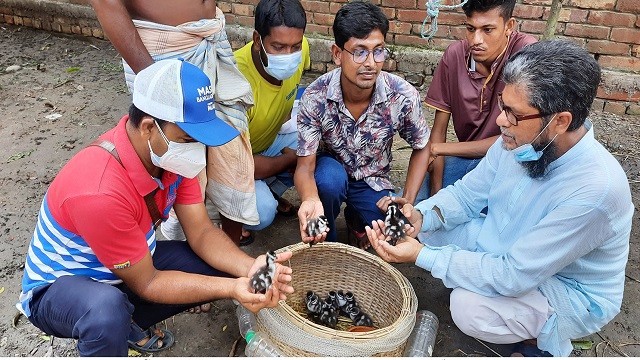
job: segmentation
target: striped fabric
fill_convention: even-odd
[[[50,214],[46,194],[39,213],[38,221],[31,242],[25,263],[22,289],[17,307],[24,315],[30,316],[31,312],[29,306],[33,291],[37,287],[52,283],[59,277],[73,275],[87,276],[97,281],[112,284],[117,284],[121,282],[110,270],[103,266],[85,240],[79,236],[62,228]],[[156,243],[154,227],[150,225],[150,230],[147,234],[146,238],[151,254],[155,251]]]

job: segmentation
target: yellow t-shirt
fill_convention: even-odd
[[[269,148],[275,139],[282,125],[289,117],[300,82],[303,71],[309,69],[310,65],[309,45],[307,39],[303,36],[302,47],[302,61],[296,73],[288,79],[282,81],[280,86],[274,85],[265,80],[255,67],[251,54],[252,41],[234,52],[238,68],[251,84],[254,98],[254,106],[247,111],[249,125],[250,143],[254,154],[259,153]]]

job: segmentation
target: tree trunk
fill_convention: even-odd
[[[548,40],[554,38],[556,28],[559,16],[562,8],[562,4],[563,0],[553,0],[551,5],[550,12],[546,25],[542,40]]]

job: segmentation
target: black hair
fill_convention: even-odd
[[[336,45],[342,49],[344,48],[344,44],[352,38],[363,39],[367,37],[371,32],[378,29],[385,38],[389,28],[389,22],[387,18],[380,8],[374,4],[364,1],[352,1],[341,8],[336,14],[333,26],[333,31]]]
[[[567,131],[576,130],[584,124],[596,95],[601,76],[600,66],[591,54],[581,47],[568,40],[548,40],[527,45],[509,58],[502,71],[502,78],[505,84],[516,86],[527,94],[529,105],[537,109],[543,114],[554,114],[568,110],[572,115],[572,121]],[[545,123],[551,121],[551,115],[544,119]]]
[[[516,1],[517,0],[470,0],[462,6],[463,11],[467,17],[471,17],[474,12],[484,13],[499,7],[500,9],[500,15],[506,23],[512,16]]]
[[[152,116],[143,111],[139,109],[133,104],[132,103],[129,109],[129,121],[137,128],[138,128],[144,116],[150,116],[155,119],[159,126],[163,129],[168,122],[169,121],[162,120]]]
[[[255,29],[262,38],[269,36],[271,28],[281,26],[305,30],[306,26],[306,14],[304,9],[299,0],[261,0],[258,4],[255,11]]]

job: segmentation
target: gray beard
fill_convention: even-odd
[[[557,146],[553,141],[544,151],[540,159],[536,161],[521,162],[520,164],[524,167],[527,172],[528,176],[534,179],[542,179],[548,174],[547,169],[549,164],[554,161],[558,158],[557,151]],[[547,144],[538,144],[534,145],[534,149],[538,151],[545,147],[543,146]]]

